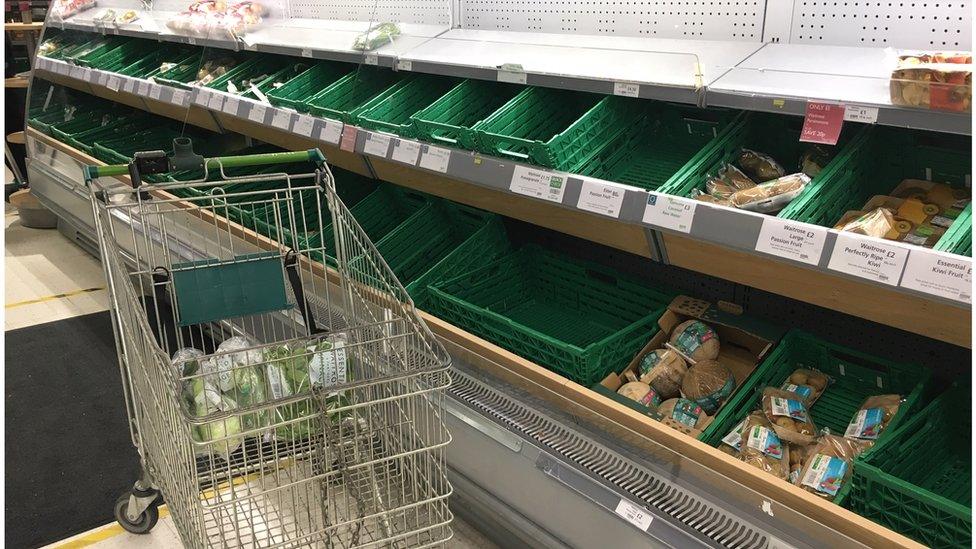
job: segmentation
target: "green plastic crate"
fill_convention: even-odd
[[[972,256],[972,202],[963,211],[945,234],[939,241],[934,248],[937,250],[968,256]]]
[[[161,50],[159,43],[147,40],[130,39],[117,44],[112,47],[97,49],[75,59],[76,63],[80,65],[105,71],[116,72],[138,61],[143,58]]]
[[[167,44],[157,52],[142,59],[118,71],[122,74],[133,77],[145,79],[151,78],[155,81],[156,77],[167,67],[198,62],[200,54],[195,48],[183,45]]]
[[[362,107],[356,119],[361,126],[374,130],[390,132],[403,137],[414,137],[413,115],[434,102],[458,84],[458,80],[453,78],[429,75],[417,75],[404,80],[398,85],[396,90],[387,95],[382,95],[373,99]]]
[[[221,76],[209,83],[206,87],[228,93],[233,93],[249,99],[259,99],[249,85],[245,88],[245,82],[252,82],[259,92],[266,94],[273,89],[275,83],[284,83],[303,71],[308,67],[308,63],[303,61],[296,62],[290,58],[273,55],[258,55],[248,59]],[[230,92],[230,83],[236,88],[237,92]]]
[[[52,125],[51,130],[51,135],[62,142],[84,151],[90,154],[90,145],[94,140],[87,137],[93,133],[109,131],[114,132],[117,127],[124,125],[126,113],[115,114],[101,110],[93,110],[75,116],[72,120]]]
[[[462,82],[434,102],[412,116],[415,136],[426,141],[443,143],[453,146],[460,146],[469,149],[475,149],[475,140],[472,127],[501,107],[519,93],[523,88],[518,85],[471,79]]]
[[[781,341],[773,351],[725,404],[699,438],[710,445],[718,446],[722,438],[753,410],[759,408],[762,390],[767,387],[781,387],[795,369],[802,368],[820,371],[831,377],[833,381],[809,410],[815,424],[819,429],[829,428],[831,433],[842,434],[866,397],[882,394],[901,394],[905,401],[882,435],[883,440],[906,419],[919,410],[930,376],[930,371],[922,366],[889,361],[831,343],[799,330],[791,330]],[[833,501],[842,505],[850,487],[848,482],[841,489]]]
[[[633,123],[640,104],[637,100],[615,96],[607,96],[549,88],[527,88],[489,116],[473,126],[477,149],[487,154],[536,163],[547,167],[570,170],[583,163],[602,146],[624,131]]]
[[[529,245],[488,265],[430,286],[428,292],[431,312],[443,319],[533,361],[578,383],[589,386],[603,378],[610,371],[622,367],[657,330],[657,320],[675,294],[649,289],[647,283],[630,280],[603,266],[574,260],[533,245]]]
[[[594,155],[573,171],[579,174],[630,185],[650,190],[656,190],[672,181],[689,165],[697,161],[702,155],[702,151],[712,146],[725,135],[723,131],[736,116],[731,111],[711,110],[654,102],[647,106],[644,113],[633,126],[606,144]]]
[[[854,464],[849,507],[857,513],[933,548],[972,547],[972,509],[971,494],[972,468],[971,383],[960,383],[937,398],[920,412],[904,421],[900,427],[862,455]]]
[[[73,51],[70,55],[66,55],[63,59],[70,63],[82,66],[90,66],[91,62],[130,42],[130,38],[115,36],[106,36],[104,40],[91,42],[78,49]]]
[[[777,160],[788,174],[800,172],[800,160],[803,152],[812,145],[798,141],[804,119],[797,117],[763,113],[745,113],[738,121],[727,129],[712,146],[706,148],[665,184],[660,187],[660,192],[683,197],[693,197],[696,191],[705,192],[705,184],[709,176],[716,174],[725,162],[735,164],[741,148],[746,148],[765,153]],[[835,150],[834,158],[812,181],[820,181],[836,166],[841,163],[845,151],[858,142],[868,128],[857,124],[846,124]],[[812,187],[812,183],[802,192],[801,197]],[[797,196],[791,204],[796,203],[801,199]]]
[[[963,188],[971,176],[971,137],[893,128],[875,127],[834,160],[835,169],[817,178],[778,215],[782,217],[829,227],[834,226],[848,211],[861,209],[872,196],[887,194],[907,178],[940,182]]]
[[[309,112],[309,107],[307,102],[313,95],[335,83],[354,69],[353,65],[331,61],[319,61],[313,66],[289,80],[280,87],[270,90],[267,94],[269,100],[273,105],[288,107],[301,112]]]
[[[50,106],[48,110],[30,117],[27,122],[28,126],[32,127],[48,135],[52,135],[51,129],[53,125],[60,122],[64,122],[67,117],[67,110],[68,106],[64,105],[57,105],[55,106]]]
[[[366,67],[360,67],[336,81],[307,100],[308,111],[314,115],[338,120],[351,123],[359,113],[363,106],[375,98],[388,95],[396,89],[399,77],[398,73],[385,69]]]
[[[107,37],[103,36],[92,38],[91,35],[86,33],[77,35],[67,41],[64,46],[49,54],[47,57],[59,60],[68,61],[76,57],[83,56],[95,50],[103,47],[111,41],[114,43],[118,41],[120,37]]]
[[[202,67],[209,61],[215,61],[218,66],[223,66],[227,68],[227,74],[247,60],[247,55],[243,52],[212,51],[204,49],[199,51],[196,55],[178,62],[173,66],[158,72],[153,78],[158,83],[189,90],[192,85],[197,84],[197,76]]]

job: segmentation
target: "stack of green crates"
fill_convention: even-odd
[[[630,185],[650,190],[656,190],[677,179],[692,166],[699,162],[705,151],[713,149],[715,143],[727,134],[726,128],[735,119],[735,114],[730,111],[700,109],[695,107],[649,102],[637,120],[630,128],[602,146],[596,153],[574,171],[579,174]]]
[[[441,97],[412,116],[414,132],[414,136],[427,141],[443,143],[455,147],[460,146],[471,150],[475,149],[475,139],[472,127],[497,110],[519,93],[523,88],[517,85],[481,80],[465,80]]]
[[[302,112],[309,112],[307,101],[314,95],[332,85],[355,69],[353,65],[331,61],[318,61],[312,66],[292,78],[279,87],[268,91],[267,95],[270,102],[276,106],[287,107]]]
[[[907,418],[894,432],[889,433],[855,462],[848,505],[855,512],[933,548],[972,547],[972,503],[971,488],[972,464],[971,383],[959,383],[932,402],[919,413]]]
[[[376,97],[384,97],[396,90],[400,76],[397,72],[373,67],[359,67],[320,91],[307,100],[308,112],[317,116],[339,120],[352,124],[364,106]]]
[[[477,148],[484,153],[559,169],[571,170],[582,164],[601,147],[634,124],[640,105],[638,100],[614,96],[606,96],[558,89],[533,87],[525,89],[489,116],[473,126]]]
[[[360,108],[356,120],[359,125],[369,129],[389,132],[404,137],[414,137],[413,115],[430,105],[460,82],[456,79],[447,77],[430,75],[415,75],[400,82],[392,92],[374,98]]]
[[[268,54],[257,54],[246,60],[206,85],[206,87],[228,93],[236,94],[249,99],[260,99],[252,88],[257,88],[258,93],[265,95],[274,90],[276,84],[281,85],[297,76],[309,68],[309,63],[305,61],[297,62],[291,58]]]
[[[917,179],[945,183],[958,188],[967,188],[971,173],[971,137],[893,128],[872,128],[872,129],[835,158],[833,169],[826,170],[780,213],[779,217],[832,227],[849,211],[861,209],[873,195],[886,195],[906,179]],[[970,232],[971,217],[958,216],[949,231],[959,224],[961,232]],[[964,253],[969,244],[962,244],[958,252],[939,242],[936,247],[956,253]]]
[[[903,404],[882,435],[882,440],[921,408],[931,372],[922,366],[889,361],[831,343],[799,330],[792,330],[781,341],[773,351],[747,379],[721,409],[699,438],[705,442],[714,446],[751,412],[759,407],[763,389],[767,387],[781,387],[795,370],[801,368],[821,371],[833,380],[810,409],[810,414],[817,429],[828,428],[833,434],[843,434],[856,413],[867,397],[884,394],[898,394],[904,398]],[[842,506],[851,487],[847,482],[833,500]]]
[[[940,240],[935,245],[934,249],[966,256],[971,258],[972,254],[972,203],[970,203],[956,219]]]
[[[485,266],[427,287],[431,312],[455,325],[533,361],[578,383],[589,386],[603,378],[609,371],[622,368],[658,329],[657,320],[675,294],[649,288],[646,281],[631,280],[606,267],[569,258],[534,245],[528,245]]]
[[[746,113],[726,131],[721,133],[717,140],[698,155],[684,168],[659,189],[663,193],[685,197],[694,197],[697,191],[705,192],[705,184],[708,178],[716,174],[725,163],[734,164],[743,148],[767,154],[778,161],[787,173],[800,172],[801,157],[806,149],[814,145],[799,141],[803,120],[797,117],[763,113]],[[803,192],[805,194],[820,180],[827,176],[832,169],[843,161],[844,153],[861,141],[868,128],[862,125],[846,124],[837,145],[833,150],[833,159]],[[800,201],[798,197],[792,201],[793,205]]]

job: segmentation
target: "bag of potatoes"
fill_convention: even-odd
[[[817,429],[810,416],[804,401],[794,393],[771,387],[766,387],[762,395],[762,409],[780,439],[797,444],[812,444],[815,440]]]
[[[823,435],[816,444],[808,450],[808,456],[797,480],[796,484],[805,490],[829,500],[833,500],[842,486],[850,478],[852,461],[863,449],[859,443],[846,438],[832,435]]]
[[[901,404],[901,396],[894,394],[869,396],[857,411],[846,429],[844,436],[848,438],[859,440],[864,448],[870,447],[878,438],[897,413]]]
[[[809,446],[793,444],[789,444],[789,467],[790,471],[788,481],[794,484],[796,484],[799,478],[806,460],[807,452],[813,447]]]
[[[747,419],[743,429],[740,456],[741,460],[755,467],[772,474],[784,480],[788,480],[790,469],[789,446],[780,439],[767,418],[761,413],[753,413]]]
[[[722,438],[718,449],[723,452],[733,456],[738,456],[741,449],[742,432],[748,418],[741,421],[737,424]]]
[[[831,380],[827,375],[815,370],[803,369],[797,369],[784,382],[780,388],[783,390],[791,392],[803,398],[808,408],[814,404],[821,395]]]

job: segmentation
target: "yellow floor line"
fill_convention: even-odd
[[[92,546],[98,543],[127,532],[117,522],[107,525],[72,538],[51,546],[52,549],[74,549]],[[169,512],[166,505],[159,506],[159,518],[162,519],[168,516]]]
[[[99,287],[95,288],[90,288],[77,290],[70,292],[59,294],[28,300],[13,303],[5,305],[5,309],[13,308],[32,304],[61,299],[77,295],[103,290],[106,289],[103,287]]]

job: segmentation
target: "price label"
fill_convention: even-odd
[[[187,37],[187,43],[191,45],[196,45],[196,41],[195,38],[191,37]]]
[[[264,105],[256,103],[252,103],[250,110],[248,114],[248,119],[263,125],[266,115],[266,108]]]
[[[617,185],[583,179],[582,186],[577,208],[615,218],[619,217],[625,194],[625,189]]]
[[[527,77],[525,72],[517,71],[499,70],[497,73],[497,81],[502,82],[512,83],[525,85],[527,81]]]
[[[237,96],[229,95],[224,97],[224,102],[222,108],[223,112],[236,116],[240,109],[240,102]]]
[[[210,90],[201,88],[197,89],[195,94],[193,97],[193,102],[198,105],[205,107],[209,106],[209,102],[211,94]]]
[[[412,61],[408,60],[397,60],[397,70],[402,71],[412,71]]]
[[[644,223],[684,233],[690,233],[697,205],[695,201],[688,200],[656,193],[649,193],[643,216]]]
[[[653,520],[653,516],[646,510],[624,499],[621,499],[615,509],[616,513],[627,521],[641,530],[646,532],[650,526]]]
[[[56,72],[59,74],[63,75],[67,75],[69,72],[69,68],[70,68],[68,64],[64,62],[61,62],[56,65]]]
[[[807,102],[806,113],[799,141],[833,145],[837,143],[842,129],[845,109],[843,105],[815,102]]]
[[[185,106],[188,101],[188,91],[176,89],[172,91],[171,102],[179,106]]]
[[[758,251],[816,266],[820,260],[828,231],[824,228],[768,216],[764,216],[763,223],[755,249]]]
[[[311,137],[314,127],[315,119],[307,115],[299,114],[294,124],[292,132],[307,137]]]
[[[114,76],[109,76],[106,86],[111,90],[117,92],[119,91],[121,84],[120,79]]]
[[[427,145],[421,145],[421,155],[419,165],[422,168],[443,173],[447,172],[451,155],[451,150],[449,149]]]
[[[614,95],[637,98],[639,95],[640,85],[635,83],[615,82],[614,85]]]
[[[83,79],[83,73],[84,75],[83,67],[77,66],[72,66],[70,69],[70,74],[71,78],[80,80]]]
[[[863,237],[841,232],[837,236],[828,266],[829,269],[894,286],[898,284],[908,256],[908,249],[894,244],[878,240],[869,240]]]
[[[208,105],[209,109],[216,111],[222,111],[223,107],[224,99],[224,95],[217,93],[211,93],[210,100],[208,101]]]
[[[385,158],[387,154],[391,140],[391,137],[387,135],[376,133],[367,133],[364,145],[364,153]]]
[[[393,160],[413,166],[416,165],[420,154],[421,146],[419,142],[395,139],[392,157]]]
[[[510,186],[511,192],[554,202],[561,203],[566,188],[566,176],[520,165],[516,165]]]
[[[138,91],[139,95],[144,97],[149,95],[149,86],[150,88],[149,82],[144,81],[140,81],[138,85]]]
[[[151,83],[148,95],[151,99],[159,101],[160,99],[162,88],[160,85],[152,84]]]
[[[312,51],[311,49],[303,48],[301,51],[301,56],[307,58],[311,58],[312,56]]]
[[[318,138],[322,141],[335,145],[339,145],[343,134],[344,124],[341,122],[329,120],[326,119],[320,130]]]
[[[125,79],[123,85],[123,90],[127,93],[136,94],[138,82],[133,79]]]
[[[378,65],[378,56],[375,54],[367,54],[364,59],[364,64],[368,65],[372,65],[374,66]]]
[[[290,130],[291,114],[289,111],[279,109],[275,109],[273,112],[272,125],[277,128],[285,130]]]
[[[358,129],[353,126],[344,126],[342,129],[341,136],[339,143],[340,149],[349,152],[355,152],[356,139],[358,134]]]
[[[867,123],[873,124],[877,122],[879,112],[879,108],[875,107],[871,107],[854,105],[845,105],[844,114],[844,121]]]
[[[972,285],[972,260],[966,257],[958,256],[949,256],[921,248],[911,249],[900,285],[906,288],[966,303],[971,305]]]

